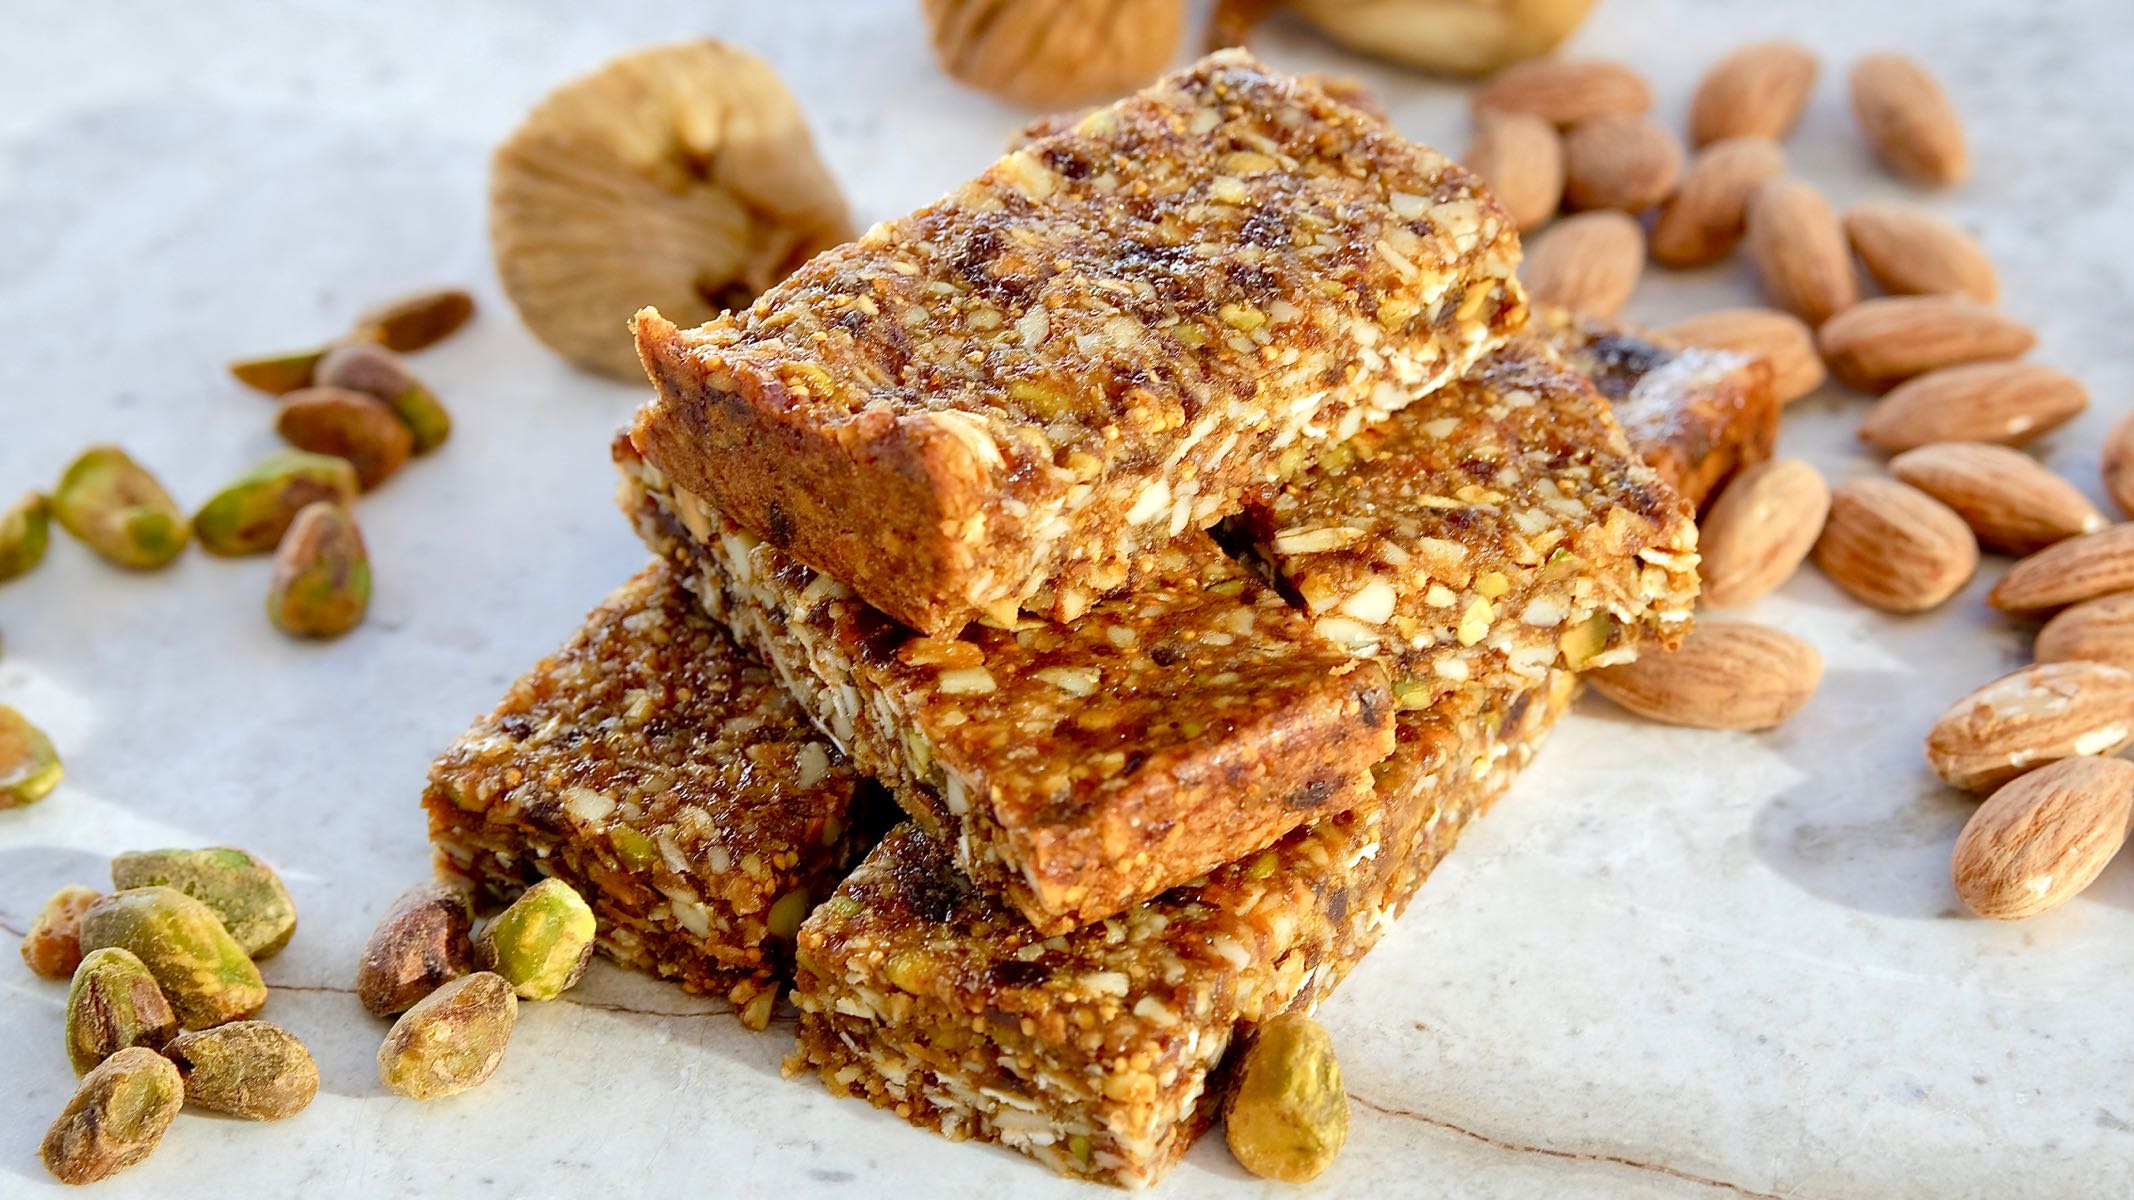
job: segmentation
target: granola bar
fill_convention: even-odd
[[[1317,462],[1288,484],[1255,496],[1238,522],[1256,552],[1314,616],[1316,631],[1352,652],[1384,661],[1402,707],[1424,709],[1458,689],[1535,687],[1552,669],[1599,667],[1630,660],[1647,641],[1672,648],[1687,630],[1697,589],[1696,525],[1688,509],[1633,450],[1595,387],[1542,343],[1522,338],[1494,352],[1460,380],[1409,405],[1387,421],[1323,451]]]
[[[1403,714],[1397,753],[1379,772],[1379,802],[1318,824],[1142,906],[1064,936],[1044,937],[962,878],[945,843],[910,824],[893,831],[801,929],[794,1000],[801,1012],[799,1043],[787,1071],[815,1071],[834,1093],[861,1098],[953,1139],[988,1139],[1025,1152],[1061,1173],[1144,1187],[1160,1176],[1210,1124],[1221,1096],[1220,1069],[1232,1041],[1255,1020],[1316,1006],[1386,930],[1465,825],[1500,793],[1568,702],[1569,676],[1559,675],[1495,709],[1467,715]]]
[[[903,623],[929,634],[953,633],[976,615],[1009,626],[1020,606],[1068,622],[1131,581],[1152,550],[1237,510],[1245,488],[1286,476],[1322,437],[1347,437],[1458,374],[1525,320],[1513,226],[1471,173],[1313,87],[1270,71],[1241,51],[1224,51],[1010,154],[944,199],[813,260],[747,308],[685,332],[647,311],[634,324],[656,395],[633,428],[640,452],[680,485]]]
[[[501,904],[543,877],[561,877],[586,897],[599,921],[599,948],[618,963],[674,979],[690,991],[725,996],[750,1028],[765,1028],[790,964],[791,940],[812,902],[827,895],[881,829],[887,804],[806,721],[764,668],[743,656],[663,563],[654,561],[609,597],[565,646],[514,683],[500,702],[434,763],[424,797],[439,874],[469,887],[484,903]]]
[[[1032,619],[1009,631],[975,624],[957,638],[913,634],[778,548],[761,542],[637,456],[626,438],[615,449],[625,475],[623,502],[649,546],[678,565],[711,613],[774,668],[781,682],[864,773],[886,782],[907,812],[943,837],[960,868],[1047,934],[1106,917],[1370,796],[1369,769],[1392,751],[1392,702],[1384,671],[1318,639],[1307,618],[1201,534],[1186,535],[1159,552],[1149,578],[1132,594],[1103,602],[1070,627]]]

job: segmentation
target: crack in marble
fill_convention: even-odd
[[[1608,1164],[1662,1175],[1693,1184],[1759,1200],[1787,1200],[1782,1194],[1755,1190],[1729,1181],[1703,1176],[1659,1163],[1650,1163],[1626,1157],[1594,1152],[1567,1150],[1507,1140],[1421,1112],[1384,1105],[1352,1092],[1349,1097],[1361,1106],[1383,1115],[1411,1120],[1454,1133],[1502,1150],[1565,1160]]]

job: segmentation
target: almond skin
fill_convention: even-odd
[[[1799,43],[1783,39],[1745,45],[1722,57],[1708,69],[1691,99],[1689,120],[1692,144],[1703,146],[1726,138],[1748,136],[1782,140],[1793,128],[1813,88],[1820,67],[1814,53]]]
[[[1582,122],[1572,127],[1563,138],[1566,180],[1565,201],[1574,210],[1613,209],[1635,214],[1663,200],[1673,191],[1685,158],[1682,147],[1675,135],[1643,116],[1609,116]]]
[[[2053,368],[2031,363],[2003,362],[1950,367],[1920,375],[1889,392],[1866,415],[1859,430],[1863,439],[1894,453],[1937,441],[1975,441],[2020,446],[2071,420],[2088,406],[2088,392],[2078,380]]]
[[[1953,184],[1968,175],[1969,156],[1960,119],[1938,81],[1917,61],[1901,54],[1883,53],[1866,55],[1855,63],[1850,79],[1853,111],[1862,133],[1882,162],[1896,175],[1916,183],[1934,186]]]
[[[1945,782],[1967,791],[1986,792],[2044,764],[2071,757],[2114,754],[2134,739],[2134,672],[2093,662],[2053,662],[2032,665],[1991,682],[1958,700],[1937,719],[1924,742],[1928,763]]]
[[[2047,622],[2040,630],[2034,646],[2034,658],[2041,662],[2088,661],[2134,670],[2134,592],[2113,593],[2066,609]]]
[[[2120,524],[2057,543],[2015,563],[1988,595],[1988,604],[2010,614],[2039,616],[2116,592],[2134,590],[2134,524]]]
[[[1776,304],[1814,326],[1858,302],[1858,284],[1841,226],[1829,203],[1815,187],[1789,176],[1761,183],[1749,202],[1746,247],[1766,292]]]
[[[1701,522],[1699,539],[1701,598],[1710,607],[1729,607],[1750,603],[1782,585],[1798,568],[1816,542],[1831,502],[1831,490],[1813,466],[1799,459],[1771,459],[1747,469],[1730,482]]]
[[[1721,349],[1763,358],[1771,368],[1773,388],[1781,404],[1788,403],[1815,391],[1826,380],[1826,369],[1815,344],[1813,331],[1802,321],[1788,313],[1770,309],[1738,308],[1709,312],[1677,322],[1663,330],[1664,335],[1683,344]]]
[[[1817,565],[1839,586],[1863,602],[1893,613],[1919,612],[1937,606],[1961,589],[1975,573],[1979,556],[1975,538],[1961,517],[1940,502],[1911,486],[1883,478],[1861,478],[1844,483],[1833,491],[1830,509],[1813,552]]]
[[[1998,297],[1997,273],[1991,261],[1977,241],[1957,226],[1916,205],[1890,201],[1874,201],[1855,205],[1844,217],[1844,228],[1853,250],[1882,289],[1894,294],[1958,294],[1989,304]]]
[[[2106,436],[2102,452],[2102,475],[2107,490],[2123,513],[2134,516],[2134,412],[2115,424]]]
[[[1489,111],[1525,112],[1562,127],[1605,116],[1645,114],[1652,106],[1652,89],[1636,71],[1619,61],[1595,59],[1538,59],[1512,65],[1494,75],[1471,95],[1471,109],[1477,117]]]
[[[1820,680],[1823,663],[1814,647],[1794,636],[1775,629],[1741,622],[1700,621],[1673,652],[1647,653],[1632,662],[1586,674],[1595,689],[1632,713],[1664,723],[1714,729],[1761,730],[1778,725],[1798,711],[1813,694]]]
[[[1987,443],[1934,443],[1901,453],[1889,463],[1892,475],[1945,503],[1967,522],[1983,547],[2017,555],[2031,553],[2068,538],[2102,529],[2107,524],[2102,514],[2071,484],[2019,450]]]
[[[1749,199],[1760,186],[1784,173],[1784,154],[1776,142],[1762,137],[1736,137],[1714,142],[1698,152],[1673,196],[1662,208],[1652,232],[1653,258],[1677,269],[1711,264],[1727,256],[1744,235]]]
[[[1831,318],[1818,329],[1818,344],[1832,373],[1840,380],[1863,391],[1883,391],[1907,379],[1942,367],[2018,358],[2035,345],[2036,335],[2025,325],[1967,297],[1928,295],[1883,297],[1860,302]]]
[[[1482,115],[1463,162],[1486,182],[1522,233],[1548,223],[1561,205],[1565,184],[1563,141],[1552,124],[1528,113],[1492,112]]]
[[[2018,778],[1995,792],[1968,821],[1951,855],[1952,882],[1965,905],[1981,917],[2005,920],[2034,916],[2060,906],[2091,884],[2126,841],[2130,811],[2134,811],[2134,764],[2114,759],[2077,759],[2056,763]]]
[[[1645,255],[1643,229],[1634,218],[1617,211],[1605,210],[1578,214],[1558,222],[1530,241],[1521,273],[1533,303],[1561,306],[1590,316],[1611,316],[1618,312],[1637,286]]]

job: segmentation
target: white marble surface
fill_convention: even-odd
[[[502,1072],[480,1092],[425,1108],[381,1094],[369,1061],[381,1032],[345,991],[359,942],[388,898],[427,870],[416,795],[425,761],[642,557],[610,505],[605,439],[638,393],[577,375],[537,349],[496,295],[482,232],[485,152],[546,87],[629,46],[717,33],[767,54],[805,100],[829,161],[869,220],[918,204],[984,162],[1022,116],[959,89],[932,70],[908,0],[703,4],[504,2],[91,4],[13,0],[0,30],[0,492],[43,484],[87,441],[123,440],[191,502],[271,446],[265,404],[222,377],[227,357],[321,337],[363,304],[429,282],[471,282],[488,306],[472,330],[419,360],[458,414],[459,433],[362,508],[380,584],[369,625],[328,647],[290,645],[259,618],[264,565],[189,555],[167,574],[122,576],[61,541],[35,578],[0,588],[0,699],[33,713],[66,750],[68,783],[38,808],[0,815],[0,926],[13,934],[58,884],[99,880],[110,851],[159,844],[239,842],[282,866],[305,913],[295,945],[270,963],[271,1011],[318,1051],[325,1090],[302,1117],[274,1127],[187,1116],[149,1163],[102,1187],[108,1196],[1093,1195],[998,1149],[947,1145],[776,1071],[790,1025],[753,1037],[712,1006],[603,966],[565,1002],[528,1007]],[[2134,864],[2120,863],[2063,912],[2007,927],[1962,917],[1946,881],[1946,854],[1968,806],[1930,779],[1915,747],[1931,716],[1955,694],[2024,660],[2027,639],[1981,606],[1997,564],[1942,613],[1900,621],[1852,605],[1810,571],[1752,614],[1812,638],[1831,667],[1820,697],[1784,731],[1762,737],[1660,730],[1590,701],[1432,883],[1397,934],[1326,1008],[1357,1105],[1350,1148],[1309,1194],[1706,1197],[2103,1197],[2134,1193]],[[1979,232],[2003,268],[2007,308],[2039,325],[2039,357],[2083,376],[2097,408],[2041,449],[2095,495],[2095,440],[2130,395],[2133,10],[2124,2],[1606,0],[1577,48],[1628,57],[1650,73],[1673,120],[1703,63],[1747,37],[1783,32],[1814,43],[1834,70],[1867,46],[1908,45],[1941,68],[1971,124],[1977,176],[1931,204]],[[35,1159],[36,1138],[73,1086],[57,1038],[64,989],[9,964],[0,975],[0,1195],[55,1193]],[[1355,69],[1382,87],[1407,132],[1456,149],[1465,141],[1460,94],[1283,34],[1261,48],[1284,66]],[[1840,201],[1904,192],[1868,164],[1829,69],[1790,153]],[[1784,443],[1839,478],[1874,468],[1850,438],[1861,400],[1832,392],[1795,406]],[[1736,267],[1647,280],[1632,311],[1657,320],[1754,295]],[[1282,1193],[1241,1176],[1216,1140],[1202,1145],[1166,1185],[1176,1197]]]

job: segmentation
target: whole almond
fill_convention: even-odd
[[[2134,591],[2111,594],[2067,608],[2046,622],[2038,633],[2032,656],[2040,662],[2089,661],[2134,670]]]
[[[1730,482],[1700,523],[1701,599],[1712,608],[1747,604],[1782,585],[1795,572],[1815,544],[1830,505],[1831,490],[1813,466],[1799,459],[1771,459],[1746,469]]]
[[[1540,227],[1554,216],[1561,204],[1566,182],[1562,138],[1552,124],[1530,113],[1490,112],[1482,115],[1463,162],[1488,185],[1522,233]]]
[[[1845,214],[1844,227],[1851,246],[1876,282],[1892,294],[1960,294],[1988,304],[1995,300],[1998,290],[1996,270],[1981,246],[1966,231],[1918,206],[1895,201],[1872,201],[1856,205]]]
[[[1707,71],[1691,99],[1689,121],[1692,144],[1703,146],[1722,139],[1745,136],[1781,139],[1794,127],[1813,87],[1820,66],[1814,53],[1799,43],[1783,39],[1745,45],[1720,58]]]
[[[1780,177],[1761,183],[1749,200],[1746,249],[1768,295],[1780,306],[1814,326],[1858,302],[1858,284],[1842,229],[1828,202],[1813,186],[1792,177]]]
[[[1798,711],[1815,692],[1823,670],[1820,656],[1811,645],[1783,631],[1741,622],[1699,621],[1674,652],[1649,652],[1632,662],[1587,673],[1595,689],[1624,708],[1655,721],[1702,728],[1756,730],[1777,726]]]
[[[2048,662],[2025,667],[1973,691],[1942,712],[1924,742],[1928,763],[1945,782],[1967,791],[1985,792],[2046,763],[2072,757],[2113,754],[2134,740],[2134,672],[2095,662]]]
[[[1774,392],[1782,405],[1816,390],[1826,379],[1826,370],[1816,346],[1812,329],[1791,314],[1772,309],[1738,308],[1709,312],[1679,321],[1665,328],[1662,335],[1683,344],[1726,350],[1762,358],[1770,365]]]
[[[1911,377],[1944,367],[2020,357],[2035,344],[2036,336],[2027,326],[1965,296],[1928,295],[1882,297],[1861,302],[1828,319],[1818,330],[1818,345],[1833,374],[1847,384],[1864,391],[1883,391]]]
[[[1988,603],[2002,611],[2020,615],[2041,616],[2069,606],[2118,592],[2134,590],[2134,524],[2121,524],[2056,543],[2015,563],[1988,595]]]
[[[2079,490],[2023,452],[1992,443],[1932,443],[1899,454],[1889,463],[1892,475],[1945,503],[1968,523],[1983,547],[2018,555],[2027,554],[2065,539],[2104,528],[2105,519]]]
[[[2134,412],[2115,424],[2105,437],[2102,452],[2102,473],[2105,487],[2123,513],[2134,516]]]
[[[1643,229],[1634,218],[1617,211],[1603,210],[1570,216],[1543,231],[1530,242],[1521,272],[1532,302],[1564,307],[1589,316],[1611,316],[1620,310],[1637,285],[1645,255]]]
[[[1566,180],[1565,201],[1573,210],[1610,209],[1638,213],[1664,199],[1673,191],[1685,157],[1680,142],[1673,134],[1644,116],[1610,116],[1584,121],[1570,128],[1563,138]]]
[[[2031,363],[2001,362],[1951,367],[1921,375],[1888,392],[1864,417],[1859,434],[1871,443],[1893,452],[1942,441],[1975,441],[2020,446],[2072,419],[2088,406],[2088,392],[2078,380],[2053,368]]]
[[[1652,106],[1652,91],[1642,76],[1621,61],[1594,59],[1538,59],[1516,64],[1498,72],[1472,94],[1471,107],[1475,115],[1497,111],[1528,113],[1562,127],[1610,115],[1644,115]]]
[[[1961,122],[1941,85],[1921,64],[1905,55],[1878,52],[1858,59],[1850,76],[1853,112],[1864,136],[1883,163],[1898,176],[1926,185],[1945,185],[1959,181],[1968,173],[1969,158]]]
[[[2006,920],[2034,916],[2059,906],[2090,885],[2125,842],[2134,801],[2134,764],[2114,759],[2077,759],[2056,763],[2025,775],[2001,787],[1973,814],[1956,842],[1951,861],[1952,882],[1965,905],[1980,916]]]
[[[1652,232],[1653,258],[1667,265],[1680,268],[1709,265],[1730,253],[1744,233],[1749,199],[1762,184],[1784,173],[1784,154],[1776,142],[1762,137],[1737,137],[1714,142],[1697,152],[1673,197],[1662,208]]]
[[[1934,608],[1961,589],[1976,571],[1979,555],[1975,538],[1962,518],[1942,503],[1906,484],[1883,478],[1861,478],[1835,488],[1824,527],[1813,551],[1816,563],[1834,582],[1861,601],[1890,612],[1909,613]]]

